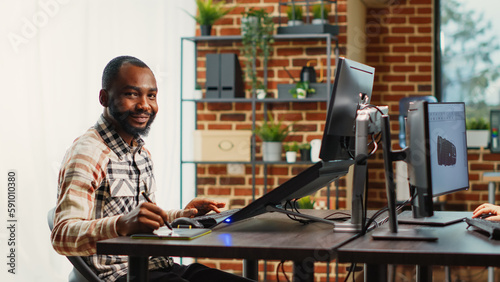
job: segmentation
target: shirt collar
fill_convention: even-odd
[[[123,156],[129,153],[134,153],[138,152],[140,153],[145,142],[139,135],[135,136],[132,142],[132,146],[128,145],[121,137],[116,131],[113,125],[102,115],[101,115],[94,127],[100,135],[109,148],[116,153],[121,160]]]

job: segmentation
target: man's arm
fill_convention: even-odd
[[[89,154],[81,154],[69,152],[69,156],[67,156],[59,175],[59,191],[58,202],[55,215],[54,229],[51,234],[52,243],[55,250],[62,255],[77,256],[84,256],[96,253],[96,242],[103,239],[113,238],[118,236],[116,225],[119,216],[97,219],[93,219],[94,205],[94,192],[98,188],[104,177],[103,171],[107,168],[98,165],[105,156],[103,155],[93,156]]]

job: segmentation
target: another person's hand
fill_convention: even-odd
[[[487,203],[486,203],[479,206],[474,210],[472,218],[476,218],[481,216],[483,214],[492,214],[492,216],[487,217],[488,220],[499,221],[500,221],[500,206],[495,205]]]
[[[155,230],[164,225],[168,220],[168,216],[165,211],[153,203],[143,202],[138,206],[130,212],[121,216],[118,220],[116,224],[116,228],[119,235],[124,236],[139,233],[150,233]]]
[[[199,198],[196,198],[187,204],[183,211],[182,217],[191,217],[203,215],[213,210],[214,211],[218,213],[220,212],[219,208],[221,208],[225,207],[225,203],[219,202],[218,202],[211,200]]]

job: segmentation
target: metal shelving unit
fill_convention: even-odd
[[[255,115],[257,103],[267,104],[292,102],[296,103],[307,102],[329,102],[329,96],[321,98],[293,99],[281,99],[273,98],[259,99],[255,98],[207,99],[202,99],[184,98],[183,79],[183,62],[185,42],[189,42],[194,44],[195,84],[197,79],[197,69],[198,43],[232,43],[241,41],[241,36],[199,36],[195,37],[185,37],[181,38],[181,83],[180,87],[181,91],[180,122],[180,136],[181,140],[180,145],[180,199],[181,205],[183,198],[182,194],[183,184],[183,166],[186,164],[195,164],[195,171],[198,164],[244,164],[252,166],[252,199],[255,199],[255,188],[256,166],[261,164],[264,168],[264,178],[267,178],[267,165],[289,164],[285,162],[266,162],[255,160],[256,151],[255,136],[252,134],[251,151],[251,162],[205,162],[188,160],[184,160],[183,155],[183,120],[182,122],[184,104],[189,103],[193,104],[195,108],[195,126],[197,122],[196,105],[199,103],[252,103],[252,130],[255,129]],[[322,40],[326,40],[326,54],[327,58],[326,85],[327,93],[331,92],[331,81],[332,67],[331,63],[332,47],[332,42],[335,42],[335,58],[338,59],[338,37],[329,33],[323,33],[321,34],[278,34],[273,36],[275,41],[289,41]],[[312,164],[312,162],[298,162],[294,164]],[[264,191],[267,192],[267,182],[264,182]],[[197,187],[197,176],[195,179],[195,187]]]

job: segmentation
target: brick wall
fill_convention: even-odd
[[[404,97],[419,95],[433,95],[433,0],[397,0],[390,6],[367,9],[366,30],[367,37],[366,54],[366,63],[376,68],[375,82],[371,104],[390,106],[393,148],[398,149],[396,144],[398,129],[397,119],[399,100]],[[276,97],[277,93],[276,88],[278,83],[292,83],[283,69],[285,66],[295,77],[299,77],[301,69],[309,59],[320,60],[326,67],[325,41],[280,41],[275,43],[269,63],[269,90]],[[246,175],[228,176],[225,165],[198,166],[198,195],[227,200],[230,208],[245,206],[252,200],[251,166],[246,166]],[[277,118],[289,122],[296,122],[293,133],[286,141],[308,142],[316,138],[321,138],[326,114],[326,102],[318,103],[274,103],[268,105],[268,110]],[[500,155],[490,154],[488,150],[469,150],[470,190],[446,196],[448,210],[472,210],[482,202],[487,201],[487,183],[482,180],[482,172],[500,169]],[[197,108],[198,118],[197,129],[227,129],[238,130],[251,128],[252,113],[250,103],[199,103]],[[214,25],[212,35],[240,35],[241,13],[251,7],[264,8],[273,15],[278,23],[278,0],[236,0],[227,2],[227,6],[238,6],[231,13]],[[369,163],[369,207],[376,208],[386,205],[386,198],[382,156],[379,151]],[[239,53],[239,42],[199,43],[197,82],[203,86],[205,81],[205,54],[210,53]],[[301,166],[274,165],[268,167],[267,187],[275,187],[305,168]],[[338,0],[338,10],[340,30],[339,39],[340,54],[346,56],[346,0]],[[237,260],[202,260],[207,264],[234,272],[241,273],[241,262]],[[335,199],[331,199],[330,208],[346,208],[345,179],[341,179],[339,204],[335,207]],[[259,198],[263,193],[264,176],[263,167],[257,166],[257,187],[254,195]],[[318,281],[326,281],[326,264],[318,264],[316,274]],[[268,281],[275,281],[276,262],[267,262]],[[258,103],[256,119],[262,120],[265,105]],[[262,65],[258,62],[258,72],[263,75]],[[325,192],[321,191],[317,196],[324,200]],[[344,267],[340,267],[341,276],[345,276]],[[291,270],[291,264],[286,264],[286,269]],[[331,278],[335,270],[330,267]],[[260,157],[260,141],[257,150]],[[240,60],[243,65],[245,60],[240,56]],[[333,15],[329,21],[333,23]],[[331,58],[333,66],[335,58]]]

